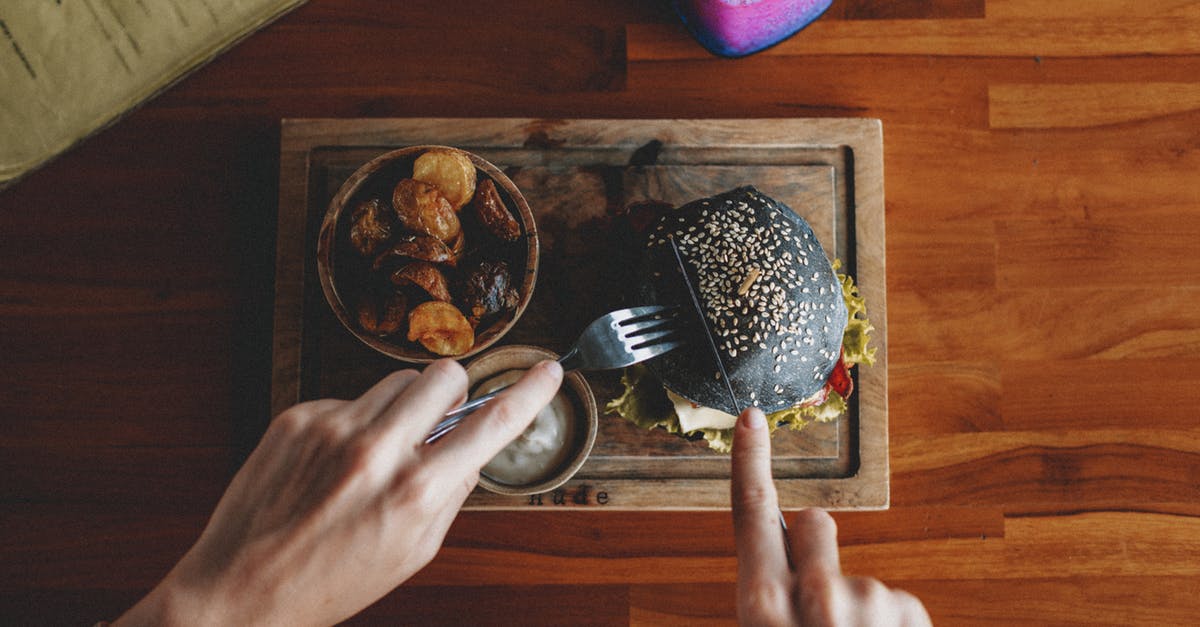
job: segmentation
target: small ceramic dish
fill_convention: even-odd
[[[405,337],[406,321],[390,334],[368,332],[360,322],[362,302],[368,298],[378,298],[379,272],[370,259],[357,252],[351,244],[351,214],[364,201],[379,201],[387,212],[392,210],[393,190],[401,180],[413,177],[414,164],[419,156],[431,151],[449,151],[464,154],[474,166],[477,184],[489,178],[494,184],[501,202],[520,227],[520,234],[514,242],[491,240],[484,234],[474,238],[467,234],[470,206],[464,206],[456,212],[463,217],[462,230],[465,242],[454,263],[436,265],[446,276],[442,283],[450,287],[451,304],[462,307],[454,287],[465,282],[463,265],[469,260],[502,261],[507,265],[512,288],[516,291],[515,307],[485,318],[474,330],[474,341],[469,350],[448,356],[464,360],[487,349],[503,337],[518,321],[531,299],[538,271],[540,250],[538,235],[532,212],[526,200],[514,183],[497,167],[475,154],[455,148],[423,145],[398,149],[382,154],[358,168],[342,185],[330,203],[319,232],[316,258],[318,275],[325,298],[343,326],[359,340],[376,351],[403,362],[426,364],[442,357]],[[414,309],[410,298],[408,304],[400,309],[405,317]]]
[[[552,409],[545,410],[525,432],[489,463],[481,474],[479,485],[489,491],[506,495],[527,495],[544,493],[559,487],[569,480],[585,462],[594,444],[598,429],[598,410],[594,395],[584,377],[578,372],[566,373],[558,395],[550,407],[569,407],[569,415],[566,420],[562,448],[558,455],[537,456],[539,450],[545,451],[547,432],[560,428],[553,426]],[[493,350],[479,356],[467,366],[471,397],[489,392],[489,383],[496,384],[547,359],[558,359],[558,355],[542,348],[520,345],[510,345]],[[515,481],[511,477],[523,477]]]

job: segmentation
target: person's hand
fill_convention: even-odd
[[[795,625],[814,626],[837,625],[930,625],[930,618],[919,600],[907,592],[889,589],[876,579],[844,576],[841,571],[834,521],[824,510],[811,509],[798,512],[786,535],[780,524],[780,512],[770,466],[770,440],[765,417],[759,409],[751,408],[742,413],[735,428],[732,458],[732,502],[738,559],[738,614],[740,623],[746,625]],[[793,565],[789,566],[784,542],[789,542]]]
[[[521,432],[559,389],[563,371],[554,361],[536,365],[518,382],[433,445],[422,445],[425,436],[444,414],[466,397],[467,379],[461,366],[445,359],[430,365],[421,375],[411,370],[393,373],[354,401],[322,400],[295,405],[275,418],[258,446],[234,478],[197,543],[158,586],[116,624],[328,625],[344,620],[382,597],[433,559],[459,509],[478,481],[480,468]]]

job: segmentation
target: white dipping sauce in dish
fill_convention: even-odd
[[[573,402],[560,390],[545,408],[541,410],[524,432],[499,453],[482,469],[483,473],[496,482],[512,485],[524,485],[534,483],[548,476],[561,466],[571,452],[569,445],[575,440],[576,418]],[[475,390],[473,397],[480,396],[518,381],[525,370],[509,370],[484,381]]]

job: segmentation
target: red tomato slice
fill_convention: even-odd
[[[845,364],[843,356],[839,356],[839,359],[830,375],[827,386],[840,395],[844,399],[848,399],[853,390],[853,382],[848,369]]]

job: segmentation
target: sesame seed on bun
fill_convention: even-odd
[[[741,407],[734,407],[698,321],[691,327],[688,344],[646,364],[667,389],[696,404],[734,414],[753,404],[768,413],[794,407],[822,389],[839,359],[848,314],[838,277],[807,222],[784,204],[746,186],[687,204],[661,217],[648,231],[638,295],[647,303],[676,304],[689,311],[693,308],[669,242],[673,238],[680,252],[722,362]]]

